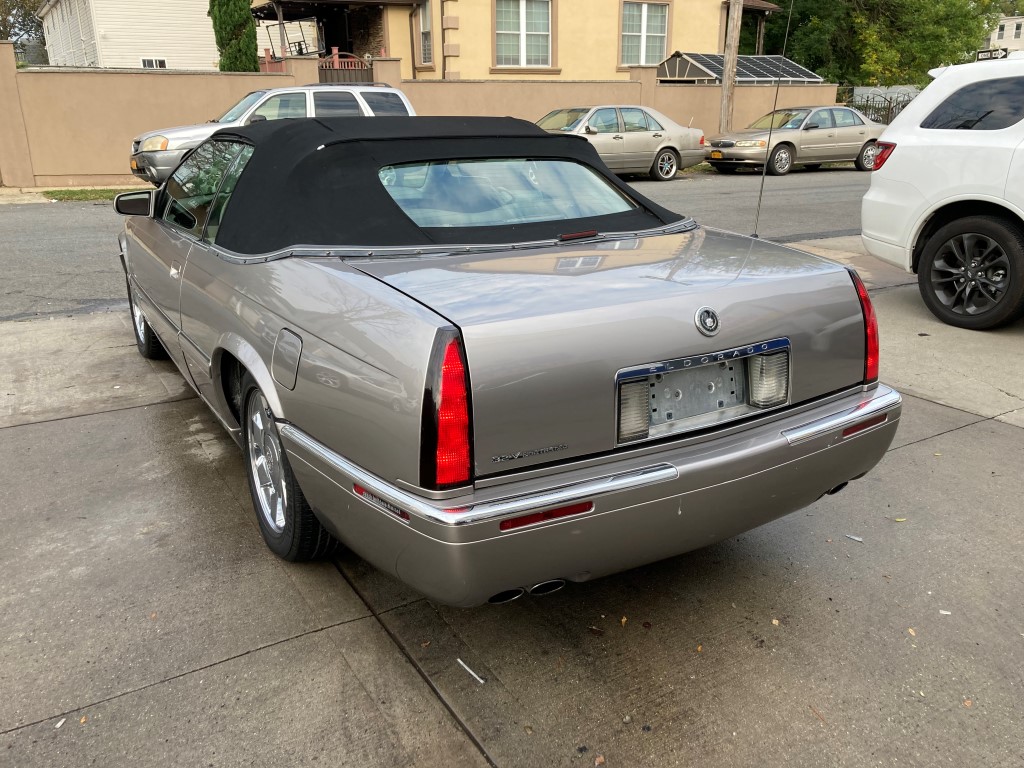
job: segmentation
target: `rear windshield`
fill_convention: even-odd
[[[638,207],[591,168],[569,160],[547,159],[504,158],[500,159],[430,161],[383,166],[377,176],[394,201],[417,226],[425,228],[448,227],[477,227],[577,219],[628,212]]]
[[[408,116],[409,112],[404,102],[398,94],[389,92],[382,92],[364,91],[360,94],[375,116]]]

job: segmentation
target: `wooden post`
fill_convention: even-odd
[[[759,14],[757,18],[757,32],[756,49],[755,53],[760,56],[764,54],[764,38],[767,13],[763,14]]]
[[[722,83],[721,90],[722,99],[721,103],[719,132],[723,133],[731,130],[733,111],[733,100],[736,76],[737,62],[743,6],[743,0],[729,0],[726,43],[724,55]]]
[[[281,48],[280,57],[283,60],[288,54],[287,34],[284,25],[283,10],[279,2],[274,2],[273,5],[276,12],[279,29],[279,35]]]

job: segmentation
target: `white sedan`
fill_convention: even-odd
[[[665,181],[673,179],[678,170],[703,162],[705,141],[702,129],[682,126],[661,113],[647,107],[606,105],[593,107],[576,107],[554,110],[537,122],[538,126],[552,133],[569,133],[581,135],[594,145],[602,160],[615,174],[648,173],[654,180]]]

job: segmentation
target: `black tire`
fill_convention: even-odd
[[[253,377],[246,371],[241,382],[242,396],[240,418],[242,428],[244,461],[250,492],[261,533],[269,549],[283,559],[294,562],[310,560],[324,557],[338,550],[339,543],[322,525],[313,512],[300,489],[281,444],[273,414]],[[274,488],[280,503],[266,501],[267,486]],[[263,458],[262,469],[257,468],[259,458]],[[258,413],[261,425],[257,425],[254,417]],[[261,469],[265,476],[259,477]]]
[[[815,171],[821,168],[821,164],[815,163],[817,164],[807,164],[802,167],[807,170]]]
[[[722,174],[732,174],[737,171],[737,167],[732,165],[727,165],[711,163],[712,166],[715,171]]]
[[[138,350],[142,357],[153,360],[166,359],[168,355],[160,340],[149,325],[135,299],[134,292],[129,282],[128,287],[129,310],[131,323]]]
[[[676,151],[670,148],[664,148],[658,151],[649,173],[651,178],[658,181],[669,181],[674,179],[679,169],[679,156]]]
[[[993,216],[969,216],[949,223],[937,230],[926,242],[918,268],[918,283],[922,298],[928,309],[943,322],[957,327],[974,330],[992,329],[1024,317],[1024,233],[1018,224]]]
[[[778,144],[772,151],[769,157],[767,167],[767,172],[769,175],[778,176],[786,175],[792,168],[794,162],[793,149],[789,144]]]
[[[863,145],[855,161],[856,166],[859,171],[872,171],[874,168],[874,160],[877,149],[875,141],[869,141]]]

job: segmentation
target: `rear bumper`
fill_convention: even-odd
[[[725,437],[625,459],[585,470],[570,471],[527,483],[512,483],[452,500],[425,499],[371,475],[290,425],[282,426],[282,438],[302,490],[326,526],[356,553],[437,601],[460,606],[476,606],[499,592],[552,579],[582,581],[635,567],[721,541],[813,503],[826,492],[869,471],[882,457],[894,437],[901,411],[901,397],[883,385],[813,409]],[[592,512],[502,532],[500,521],[582,501],[593,502]],[[846,437],[843,431],[866,422],[877,422]],[[370,493],[371,502],[353,492],[356,484]]]

